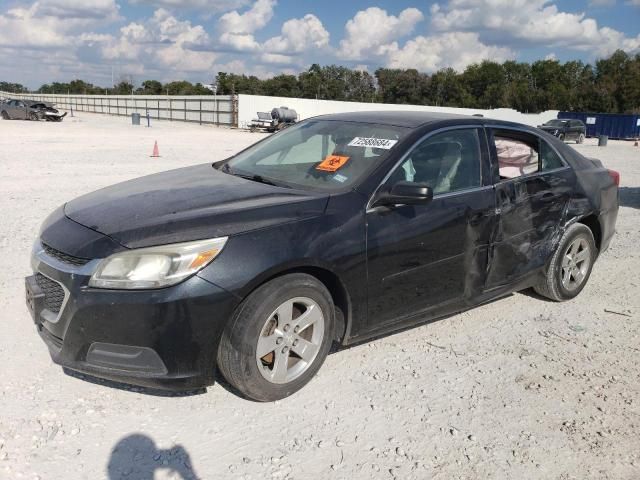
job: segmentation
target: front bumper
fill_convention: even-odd
[[[562,133],[563,133],[561,130],[557,129],[544,129],[544,128],[540,130],[542,130],[549,134],[550,134],[557,137]]]
[[[213,383],[218,342],[226,321],[231,315],[238,302],[237,297],[196,275],[177,285],[163,289],[136,291],[110,290],[90,288],[87,283],[99,260],[92,260],[84,265],[73,265],[52,256],[44,250],[40,243],[35,244],[32,256],[32,267],[35,274],[26,279],[27,303],[39,333],[48,347],[53,361],[66,368],[99,377],[147,387],[175,390],[184,390],[202,387]],[[51,297],[57,293],[65,296],[52,307]]]

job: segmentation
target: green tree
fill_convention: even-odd
[[[141,87],[137,89],[136,93],[140,94],[149,95],[161,95],[166,92],[164,92],[162,83],[156,80],[146,80],[142,82]]]
[[[472,107],[486,109],[502,107],[506,106],[505,97],[505,93],[507,84],[505,71],[502,65],[491,61],[483,61],[482,63],[469,65],[462,74],[462,82],[468,92],[474,100]]]
[[[8,92],[13,93],[28,93],[29,90],[24,86],[22,84],[16,83],[12,83],[4,81],[0,81],[0,91]]]

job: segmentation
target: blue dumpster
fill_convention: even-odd
[[[557,115],[559,119],[575,119],[583,121],[586,126],[586,135],[589,137],[595,137],[606,136],[612,139],[633,139],[640,136],[640,115],[636,114],[614,114],[596,113],[574,112],[561,112]]]

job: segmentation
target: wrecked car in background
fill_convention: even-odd
[[[59,122],[63,120],[67,113],[61,113],[58,109],[54,108],[55,104],[44,102],[28,100],[9,99],[0,104],[0,114],[4,120],[9,120],[16,119],[37,121],[42,120]]]

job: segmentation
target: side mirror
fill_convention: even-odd
[[[373,205],[374,207],[379,206],[388,206],[404,204],[409,205],[419,205],[429,203],[433,198],[433,190],[425,183],[420,183],[404,181],[400,181],[393,185],[390,191],[379,194]]]

